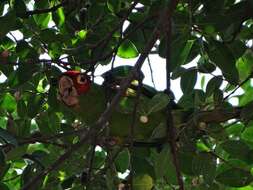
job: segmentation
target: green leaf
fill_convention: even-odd
[[[23,0],[15,0],[14,8],[16,12],[16,14],[18,17],[25,18],[26,16],[26,6]]]
[[[37,71],[38,67],[36,65],[27,63],[23,63],[25,64],[21,64],[16,71],[13,72],[8,78],[8,84],[12,87],[19,87],[23,84],[32,79],[33,75],[33,73]],[[23,58],[20,57],[20,59],[25,59],[29,57]],[[30,47],[24,47],[27,48],[32,48]],[[34,58],[33,56],[35,55],[32,55],[33,59]]]
[[[14,149],[10,149],[12,150],[7,153],[6,154],[6,159],[7,161],[16,160],[20,160],[21,157],[26,153],[27,149],[27,145],[23,146],[19,146]]]
[[[7,93],[1,98],[0,102],[0,106],[3,110],[4,109],[9,112],[13,112],[16,108],[16,103],[15,99],[11,94]]]
[[[171,163],[173,163],[170,151],[170,147],[167,145],[165,145],[160,153],[155,154],[155,158],[154,165],[156,177],[158,179],[162,179],[165,177],[169,182],[173,184],[177,184],[177,181],[175,168],[173,164]]]
[[[23,119],[19,119],[15,120],[17,128],[17,136],[22,137],[29,137],[31,132],[30,130],[31,128],[31,120],[22,118]]]
[[[251,73],[253,70],[253,53],[250,51],[246,51],[244,55],[239,59],[238,60],[236,63],[237,68],[239,72],[240,80],[242,81],[246,79]]]
[[[250,149],[248,145],[241,141],[231,140],[225,142],[220,145],[226,152],[230,154],[230,156],[236,158],[240,159],[245,160],[247,161],[248,159],[248,155],[250,151]]]
[[[206,129],[205,129],[212,138],[219,140],[226,140],[227,138],[227,134],[224,128],[221,124],[217,123],[211,123],[213,124],[208,124],[208,128],[207,126]]]
[[[223,81],[221,76],[217,76],[213,77],[210,81],[209,79],[207,86],[206,87],[206,96],[208,97],[212,95],[216,89],[219,89],[221,84],[222,84],[222,80]]]
[[[152,164],[147,158],[151,157],[150,156],[150,149],[141,147],[134,147],[134,149],[132,155],[132,167],[133,171],[137,174],[149,174],[150,176],[154,176],[154,168]]]
[[[188,36],[189,37],[186,33],[185,35],[178,36],[174,36],[173,40],[171,44],[171,48],[173,51],[173,53],[171,55],[171,67],[172,71],[178,67],[178,66],[186,64],[188,62],[186,62],[191,51],[191,49],[195,41],[196,40],[188,40]],[[164,58],[166,57],[166,41],[164,40],[163,39],[159,45],[159,55]]]
[[[184,73],[181,78],[180,82],[180,86],[184,94],[192,94],[194,87],[197,81],[197,71],[193,69],[190,69]]]
[[[199,154],[193,158],[192,165],[192,169],[195,174],[199,175],[203,175],[205,181],[209,183],[212,183],[214,178],[215,178],[216,166],[216,162],[215,160],[210,154],[206,153],[201,153]]]
[[[0,30],[0,40],[3,37],[9,32],[13,30],[17,30],[20,27],[17,20],[16,15],[13,11],[8,12],[6,15],[0,17],[0,21],[1,25]]]
[[[198,65],[198,71],[204,73],[212,73],[216,68],[216,66],[209,61],[206,56],[201,56],[197,63]]]
[[[236,60],[233,54],[228,48],[227,46],[219,42],[213,42],[213,43],[209,45],[211,46],[209,52],[208,50],[208,54],[211,60],[221,69],[224,76],[228,81],[229,82],[234,85],[237,85],[239,80],[239,74],[235,64],[236,64]]]
[[[226,133],[229,135],[240,136],[242,131],[244,130],[244,125],[242,123],[239,123],[232,125],[226,128]]]
[[[244,94],[239,96],[239,106],[244,106],[252,102],[253,100],[253,95],[252,97],[253,91],[253,89],[251,85],[251,81],[249,81],[245,83],[242,87],[244,91]]]
[[[115,0],[117,1],[113,0],[107,0],[107,6],[110,11],[114,13],[115,13],[119,12],[121,7],[121,2],[122,4],[121,0]]]
[[[157,127],[156,126],[154,130],[153,130],[150,138],[153,139],[158,139],[166,137],[167,133],[167,128],[165,123],[163,122],[161,122]]]
[[[38,26],[42,29],[44,29],[48,27],[48,24],[51,19],[51,14],[49,13],[45,13],[43,14],[39,14],[33,15],[33,17]],[[35,1],[34,7],[37,9],[45,9],[50,7],[50,5],[48,1],[49,0],[41,0],[39,1]]]
[[[9,190],[9,187],[4,183],[0,182],[0,189],[3,190]]]
[[[237,168],[232,168],[227,170],[222,173],[220,173],[217,177],[216,175],[216,180],[221,183],[228,186],[235,187],[242,187],[248,185],[252,182],[253,178],[250,172]]]
[[[194,157],[197,155],[192,152],[182,151],[180,151],[179,154],[179,160],[182,172],[188,175],[196,175],[193,170],[192,164],[193,162]]]
[[[6,130],[2,128],[0,128],[0,138],[2,139],[7,143],[11,144],[15,146],[18,146],[18,143],[15,137],[11,136],[13,135],[11,134]]]
[[[247,141],[253,142],[253,127],[251,126],[247,128],[242,132],[241,136],[242,138],[243,139]]]
[[[34,118],[38,113],[41,109],[41,107],[44,101],[44,99],[43,95],[35,94],[34,95],[30,95],[32,96],[30,97],[27,105],[28,112],[28,116],[31,118]]]
[[[164,93],[159,93],[155,95],[148,104],[147,116],[148,115],[152,113],[157,112],[165,108],[168,104],[170,100],[169,96]]]
[[[223,91],[219,89],[216,89],[213,94],[213,97],[215,105],[221,105],[223,101]]]
[[[53,13],[53,19],[55,23],[56,23],[58,27],[61,27],[65,22],[65,15],[63,9],[64,8],[58,8],[56,12]]]
[[[129,40],[125,40],[120,46],[118,49],[117,55],[122,58],[127,58],[125,59],[133,58],[137,57],[139,53],[138,52],[138,51],[133,43]]]
[[[134,176],[133,183],[133,189],[136,190],[151,190],[153,186],[153,181],[152,177],[146,174],[142,175],[139,176],[135,177]]]
[[[1,164],[0,167],[0,180],[5,177],[5,176],[10,168],[11,164]]]
[[[60,130],[60,122],[59,118],[56,113],[52,113],[44,112],[45,113],[41,113],[37,118],[36,116],[36,121],[40,130],[41,133],[45,135],[55,134],[59,132]]]
[[[128,169],[130,161],[130,154],[128,150],[126,149],[125,149],[119,153],[115,160],[115,163],[117,171],[119,171],[119,172],[123,173]]]
[[[104,151],[96,151],[95,153],[94,162],[94,166],[95,168],[99,168],[103,165],[106,158],[106,155]]]
[[[63,189],[67,189],[72,187],[72,185],[75,181],[76,180],[76,176],[72,176],[70,177],[66,179],[65,178],[63,182],[62,180],[61,186]]]
[[[188,70],[183,67],[177,67],[172,73],[171,79],[173,80],[183,75],[183,74]]]
[[[19,117],[24,118],[27,114],[27,107],[24,101],[22,99],[18,101],[17,104],[17,112],[19,116]]]

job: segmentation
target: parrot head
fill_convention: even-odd
[[[60,77],[58,82],[59,98],[62,101],[68,106],[75,106],[79,104],[79,96],[88,92],[90,88],[91,84],[91,82],[90,77],[86,74],[79,71],[74,70],[71,70],[64,72]]]

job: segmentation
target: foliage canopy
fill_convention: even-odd
[[[251,82],[253,71],[253,48],[252,44],[253,30],[253,0],[146,0],[96,0],[0,0],[0,65],[1,77],[7,79],[0,83],[0,190],[37,189],[117,189],[128,184],[135,190],[168,189],[252,190],[253,184],[252,166],[253,162],[253,88]],[[147,86],[148,91],[156,94],[153,98],[141,104],[148,110],[144,116],[164,112],[163,122],[152,129],[152,134],[142,142],[137,142],[130,133],[130,142],[120,137],[106,137],[106,127],[87,125],[70,109],[66,108],[57,98],[57,81],[63,70],[81,70],[92,74],[99,65],[112,64],[116,68],[115,55],[125,59],[139,58],[132,72],[121,73],[126,67],[114,70],[115,78],[123,78],[121,85],[125,86],[124,92],[145,59],[152,53],[166,59],[168,80],[180,79],[180,85],[183,95],[174,107],[171,94],[169,98],[164,94],[172,90],[169,85],[165,93],[159,93]],[[124,111],[130,111],[134,119],[134,106],[138,107],[138,93],[143,93],[135,89],[135,105],[125,104]],[[121,117],[117,122],[119,135],[125,120]],[[124,180],[119,178],[118,173],[131,172]],[[100,93],[92,97],[91,104],[101,99]],[[88,105],[83,112],[96,111],[92,105]],[[196,64],[190,68],[183,66],[194,60]],[[228,101],[232,98],[238,100],[238,105],[233,105]],[[201,80],[201,89],[196,89],[194,85]],[[42,54],[48,54],[51,59],[41,59]],[[22,34],[21,40],[14,34],[18,31]],[[116,105],[111,104],[107,110],[113,110]],[[106,123],[109,117],[105,115],[102,119]],[[152,120],[160,121],[156,114]],[[96,145],[101,145],[101,150],[95,149]],[[156,62],[156,66],[160,68],[162,63]],[[137,137],[145,135],[137,131]],[[237,89],[242,89],[242,93],[238,95]],[[89,134],[93,134],[84,139],[84,134]],[[213,71],[221,70],[220,75]],[[144,122],[149,118],[141,117]]]

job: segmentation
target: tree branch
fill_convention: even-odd
[[[184,190],[184,184],[182,176],[179,162],[178,158],[177,147],[176,141],[177,135],[176,129],[174,125],[172,111],[172,106],[173,100],[170,100],[170,102],[167,107],[167,136],[170,146],[171,153],[172,157],[172,159],[176,172],[177,179],[179,187],[180,190]],[[171,20],[172,16],[172,11],[171,11],[166,15],[164,24],[162,29],[165,34],[166,44],[166,77],[167,87],[166,91],[169,96],[170,96],[171,89],[171,85],[170,80],[171,80],[170,76],[172,71],[171,70],[171,54],[172,54],[170,46],[171,46],[172,30]],[[171,10],[175,9],[179,1],[175,0],[171,2],[170,7],[171,5]]]
[[[227,109],[220,108],[209,111],[199,111],[198,113],[194,114],[192,118],[187,122],[186,126],[196,126],[199,122],[212,123],[219,123],[227,121],[231,119],[240,118],[240,114],[242,109],[241,107],[233,107],[235,108]]]
[[[53,12],[57,10],[58,8],[62,7],[68,3],[65,1],[63,1],[63,2],[50,8],[46,9],[38,9],[30,11],[27,11],[25,14],[27,17],[30,16],[38,14],[43,14]]]

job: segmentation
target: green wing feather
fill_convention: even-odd
[[[106,72],[108,73],[104,74],[105,78],[104,86],[99,85],[93,83],[91,87],[89,92],[85,94],[80,96],[80,106],[77,111],[84,122],[88,125],[94,124],[106,108],[107,103],[115,94],[118,90],[111,87],[115,84],[115,80],[118,84],[130,71],[132,66],[122,66],[124,67],[115,68],[112,73]],[[161,123],[166,124],[166,117],[165,108],[168,102],[164,101],[161,109],[153,108],[149,108],[150,104],[155,104],[154,99],[158,92],[153,88],[147,85],[142,85],[140,98],[139,100],[135,123],[134,124],[134,136],[135,140],[146,140],[150,138],[153,132],[156,127],[161,126]],[[111,136],[122,137],[130,137],[131,126],[133,125],[133,114],[134,106],[136,101],[136,97],[138,85],[131,85],[128,89],[131,93],[129,95],[122,97],[119,103],[116,107],[112,114],[111,118],[109,118],[109,132]],[[145,123],[140,117],[146,117]],[[112,76],[114,77],[109,79],[108,80],[108,76]],[[150,113],[150,109],[154,110]]]
[[[105,95],[105,89],[101,86],[93,83],[89,92],[85,94],[80,96],[80,105],[77,109],[78,114],[87,125],[94,124],[106,108],[107,101]],[[118,105],[109,119],[109,127],[110,135],[114,136],[123,137],[128,137],[130,134],[131,126],[133,122],[133,109],[135,101],[135,97],[122,97]],[[149,137],[154,129],[165,117],[162,112],[153,113],[148,116],[148,122],[144,123],[139,120],[141,116],[145,115],[144,111],[146,103],[151,99],[141,94],[140,103],[138,107],[137,113],[136,122],[134,126],[134,135],[136,139],[145,139]]]

